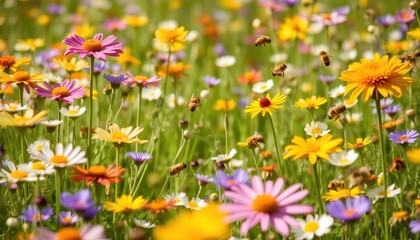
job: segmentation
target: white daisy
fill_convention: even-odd
[[[253,85],[252,90],[253,92],[261,94],[271,89],[274,85],[273,81],[274,80],[270,79],[265,82],[258,82]]]
[[[387,196],[387,198],[391,198],[396,196],[401,193],[401,189],[400,188],[394,189],[395,188],[395,184],[391,184],[393,185],[388,186],[386,193],[384,190],[384,187],[382,186],[367,191],[366,195],[373,199],[373,203],[374,203],[379,199],[381,199]]]
[[[320,237],[330,232],[331,230],[331,226],[333,225],[334,221],[333,217],[330,216],[326,214],[321,215],[321,217],[318,217],[318,215],[312,215],[310,214],[306,216],[306,221],[301,219],[297,219],[298,223],[299,221],[300,228],[292,228],[293,233],[295,234],[296,240],[309,239],[313,239],[315,236]]]
[[[62,167],[70,166],[87,162],[87,160],[85,157],[85,152],[81,151],[80,147],[73,148],[72,144],[67,145],[64,149],[62,143],[58,143],[55,149],[55,153],[49,149],[45,149],[38,155],[38,159],[48,164],[52,164],[55,167],[64,168]]]
[[[269,57],[269,61],[272,63],[276,63],[274,64],[285,62],[287,60],[288,56],[286,53],[276,53],[274,54]]]
[[[10,182],[15,183],[25,181],[37,181],[38,179],[35,173],[27,171],[20,166],[18,165],[17,169],[15,165],[12,161],[9,161],[7,166],[9,170],[9,172],[4,169],[4,168],[0,170],[0,183]],[[44,180],[44,178],[40,176],[39,180]]]
[[[144,99],[150,101],[157,100],[162,94],[162,92],[160,88],[159,87],[149,86],[148,87],[143,89],[142,94],[142,99]]]
[[[352,149],[348,151],[344,151],[337,153],[333,153],[330,155],[330,159],[327,161],[331,164],[338,167],[346,167],[350,165],[356,161],[359,155]]]
[[[86,111],[86,107],[74,106],[70,106],[69,109],[62,107],[60,110],[60,111],[62,114],[64,116],[72,118],[76,118],[82,115]]]
[[[180,106],[184,104],[185,102],[184,98],[180,96],[175,97],[175,93],[174,95],[173,93],[168,95],[166,100],[169,107],[171,108],[175,108],[175,106]]]
[[[1,106],[2,109],[7,112],[11,113],[15,113],[19,111],[26,110],[28,109],[28,106],[26,105],[22,106],[21,104],[17,103],[7,103],[9,104],[5,104]]]
[[[187,202],[188,200],[188,196],[187,198],[186,193],[182,192],[180,193],[175,193],[166,195],[164,198],[166,201],[173,200],[175,201],[174,205],[179,206],[184,206],[185,199]]]
[[[244,164],[244,161],[243,160],[233,159],[229,162],[229,168],[233,170],[240,168],[242,168]]]
[[[189,201],[187,197],[186,199],[183,199],[184,203],[184,205],[186,208],[196,210],[200,210],[207,206],[207,202],[206,202],[202,199],[198,198],[194,198],[190,200]]]
[[[137,226],[143,228],[148,229],[156,227],[156,224],[155,224],[151,222],[145,221],[146,220],[133,219],[133,223]]]
[[[217,162],[221,161],[223,162],[230,161],[234,156],[237,152],[237,151],[235,148],[231,150],[229,154],[222,154],[215,156],[217,157],[212,157],[212,160],[219,161]]]
[[[221,68],[233,66],[236,62],[236,58],[233,56],[222,56],[218,58],[217,58],[215,63],[217,67],[221,67]]]
[[[304,129],[307,134],[311,136],[316,137],[323,136],[329,132],[327,124],[326,124],[322,122],[313,122],[313,120],[310,124],[306,124],[305,128]]]
[[[37,157],[42,151],[42,150],[46,149],[50,149],[50,143],[48,140],[44,139],[42,140],[38,140],[33,143],[32,143],[29,145],[27,150],[30,155],[30,158],[33,159],[37,159]]]
[[[45,121],[41,121],[40,124],[44,125],[47,128],[55,128],[63,122],[63,120],[43,120]]]
[[[340,98],[340,97],[344,96],[345,90],[345,86],[343,85],[339,85],[339,86],[334,88],[329,91],[329,96],[332,98]]]
[[[56,172],[53,165],[44,163],[45,162],[38,161],[34,161],[36,162],[31,162],[24,164],[19,164],[18,167],[19,168],[27,172],[35,173],[38,176],[50,175]]]

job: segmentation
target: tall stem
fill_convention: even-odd
[[[55,175],[55,179],[56,197],[56,213],[59,214],[60,212],[60,198],[61,192],[60,177],[61,169],[57,168],[56,167]]]
[[[168,74],[170,62],[170,58],[172,53],[171,50],[169,50],[168,55],[167,64],[166,68],[164,81],[163,96],[163,100],[162,104],[163,104],[167,94],[167,89],[168,75],[170,74]]]
[[[89,123],[87,141],[87,157],[88,155],[87,167],[91,166],[90,165],[92,148],[91,150],[91,138],[92,132],[91,134],[92,129],[93,117],[93,97],[94,69],[94,64],[95,58],[92,56],[90,56],[90,87],[89,92],[90,90],[89,101]]]
[[[228,131],[229,123],[227,115],[227,112],[225,112],[224,119],[224,123],[225,139],[225,151],[227,155],[228,152]]]
[[[62,102],[58,101],[57,100],[58,106],[58,121],[61,121],[61,117],[62,117],[60,109],[61,109]],[[56,144],[60,142],[60,129],[61,129],[60,127],[61,123],[59,123],[57,127],[57,133]]]
[[[19,89],[20,89],[19,93],[20,101],[21,106],[22,106],[24,105],[23,100],[24,89],[24,85],[22,84],[18,84]],[[23,116],[23,110],[20,111]]]
[[[320,192],[321,186],[319,181],[320,179],[318,175],[317,164],[316,162],[313,166],[314,173],[316,185],[316,191],[318,199],[318,203],[321,211],[323,214],[325,211]]]
[[[143,87],[142,85],[139,85],[138,100],[138,106],[136,120],[136,127],[140,126],[139,125],[140,120],[141,104],[141,98]],[[135,148],[136,153],[138,150],[138,143],[136,143]]]
[[[275,145],[277,158],[278,163],[279,167],[280,175],[282,177],[284,177],[282,170],[281,160],[280,156],[280,152],[279,148],[276,134],[274,124],[272,118],[270,114],[268,114],[271,125],[274,138]]]

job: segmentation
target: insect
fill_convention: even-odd
[[[403,55],[403,60],[408,62],[410,65],[414,65],[416,62],[416,58],[420,57],[420,50],[417,50],[413,52],[404,56]]]
[[[261,148],[260,147],[258,143],[263,143],[264,141],[264,139],[262,135],[258,134],[254,134],[254,135],[247,138],[246,141],[249,148],[253,148],[257,147]]]
[[[329,66],[331,61],[331,58],[329,54],[326,53],[328,52],[322,51],[318,54],[320,55],[320,59],[323,65],[325,66]]]
[[[341,188],[345,188],[345,182],[343,180],[337,179],[333,179],[333,180],[329,182],[328,186],[328,190],[336,190]]]
[[[351,169],[348,175],[349,183],[350,187],[357,186],[361,186],[372,181],[376,180],[376,175],[375,175],[373,170],[369,167],[361,167],[357,168]]]
[[[270,43],[271,43],[271,41],[270,37],[263,35],[262,35],[256,39],[255,42],[255,46],[257,46],[261,47],[263,44],[265,47],[266,42],[267,44]]]
[[[200,98],[198,97],[192,97],[189,103],[189,108],[192,112],[196,110],[195,109],[200,105]]]
[[[275,76],[279,76],[284,77],[284,72],[287,68],[288,67],[284,64],[280,64],[276,66],[275,66],[273,70],[272,69],[272,74],[273,78]]]
[[[186,164],[182,163],[178,163],[174,165],[170,168],[170,175],[176,175],[178,176],[181,171],[186,168]]]
[[[344,112],[346,109],[346,107],[344,105],[340,104],[341,105],[334,106],[329,109],[327,115],[328,115],[328,119],[332,119],[337,120],[341,116],[340,114]]]

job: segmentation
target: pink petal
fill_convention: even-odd
[[[306,197],[309,193],[309,191],[307,190],[303,190],[296,193],[292,194],[287,197],[287,199],[283,199],[283,200],[278,202],[279,204],[279,206],[283,206],[288,205],[295,202],[299,201]]]
[[[286,198],[291,194],[295,192],[299,189],[300,189],[302,184],[298,183],[296,184],[295,184],[291,186],[284,191],[276,198],[277,202],[281,202],[282,200]]]
[[[266,194],[270,194],[270,196],[273,189],[273,182],[271,181],[267,181],[265,184],[265,189],[264,193]],[[276,196],[275,194],[274,196]]]
[[[264,194],[264,186],[261,179],[257,176],[254,176],[252,179],[252,187],[257,194],[260,195]]]
[[[305,214],[312,213],[313,211],[313,207],[308,205],[288,205],[281,208],[283,209],[285,213],[290,214]]]
[[[290,232],[288,226],[284,220],[280,218],[271,218],[271,225],[273,225],[277,232],[278,232],[282,235],[287,238],[288,237]]]

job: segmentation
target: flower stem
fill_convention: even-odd
[[[57,100],[58,106],[58,121],[61,121],[61,117],[62,117],[60,110],[61,108],[62,102],[58,101]],[[60,129],[61,129],[60,127],[61,123],[59,123],[57,127],[57,133],[56,144],[60,142]]]
[[[89,123],[87,141],[87,157],[88,155],[87,167],[91,166],[90,165],[92,148],[91,150],[91,141],[93,117],[93,91],[94,71],[94,64],[95,58],[92,56],[90,56],[90,87],[89,91],[90,95],[89,96]]]
[[[19,93],[20,101],[21,106],[22,106],[24,105],[23,100],[24,88],[23,84],[18,84],[19,89],[20,89]],[[23,110],[20,111],[23,116]]]
[[[224,119],[224,123],[225,139],[225,151],[227,155],[228,152],[228,131],[229,123],[227,115],[227,112],[225,112]]]
[[[56,167],[55,175],[55,179],[56,197],[56,214],[59,214],[60,212],[60,198],[61,192],[60,177],[61,169],[57,168]],[[58,217],[57,220],[58,222]]]
[[[165,72],[164,84],[163,93],[163,101],[162,99],[163,103],[165,99],[167,94],[167,89],[168,75],[170,74],[168,74],[170,62],[170,58],[172,53],[171,50],[169,50],[168,55],[167,64]]]
[[[268,114],[272,129],[274,138],[275,145],[276,149],[277,159],[279,167],[280,175],[282,177],[284,176],[282,170],[281,160],[280,156],[280,152],[279,148],[276,134],[274,124],[272,118],[270,114]]]
[[[136,127],[140,126],[139,125],[140,120],[141,104],[141,98],[143,87],[142,85],[139,85],[138,100],[138,106],[136,120]],[[136,153],[138,150],[138,143],[136,143],[135,148]]]
[[[320,192],[321,186],[319,181],[320,179],[318,175],[318,171],[317,169],[318,167],[316,162],[313,166],[314,173],[316,186],[316,191],[318,199],[318,203],[321,211],[323,214],[325,211]]]
[[[259,167],[257,161],[256,153],[255,153],[254,149],[251,149],[253,156],[254,163],[256,168],[257,174],[261,177],[262,177],[260,171],[259,172]]]

